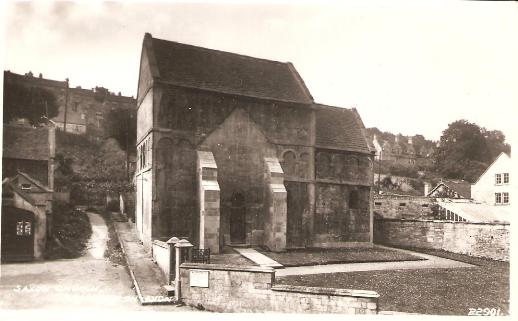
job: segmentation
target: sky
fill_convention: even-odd
[[[436,1],[387,2],[363,1],[337,2],[272,2],[268,3],[225,1],[205,3],[157,2],[4,2],[2,52],[4,69],[23,74],[29,71],[48,79],[62,80],[69,78],[72,86],[87,88],[102,86],[113,92],[136,97],[140,54],[144,32],[150,32],[154,37],[294,64],[316,102],[348,108],[356,107],[366,126],[406,135],[423,134],[427,139],[438,140],[450,122],[463,118],[486,128],[502,130],[509,140],[517,140],[518,82],[518,7],[516,3]]]

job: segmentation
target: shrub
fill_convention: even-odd
[[[119,200],[110,200],[107,205],[106,208],[107,210],[112,212],[116,212],[120,211],[120,205]]]
[[[85,249],[92,232],[91,226],[88,217],[85,212],[74,209],[69,203],[58,201],[54,201],[52,211],[52,234],[46,248],[45,257],[49,259],[68,258],[75,258],[81,256]]]

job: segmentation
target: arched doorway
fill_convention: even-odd
[[[21,209],[8,206],[2,206],[1,234],[1,241],[2,261],[6,260],[11,261],[21,261],[32,260],[34,256],[34,213]]]
[[[246,213],[245,200],[242,194],[238,193],[234,193],[231,198],[230,213],[230,233],[231,243],[236,244],[241,244],[246,242]]]

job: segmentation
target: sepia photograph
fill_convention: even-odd
[[[2,33],[0,44],[3,68],[0,306],[1,320],[66,317],[141,320],[142,316],[172,318],[284,319],[290,317],[343,319],[360,315],[417,318],[421,316],[511,316],[511,219],[517,192],[510,147],[518,138],[518,4],[513,1],[208,1],[6,1],[1,3]]]

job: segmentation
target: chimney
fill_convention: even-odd
[[[413,138],[412,137],[408,137],[408,144],[411,145],[413,144]]]
[[[428,195],[430,191],[430,187],[431,187],[429,182],[425,182],[424,185],[424,196],[427,196]]]
[[[399,143],[399,137],[397,134],[395,137],[395,142],[396,144]]]
[[[41,79],[42,77],[42,72],[41,74],[40,72],[38,77]]]

